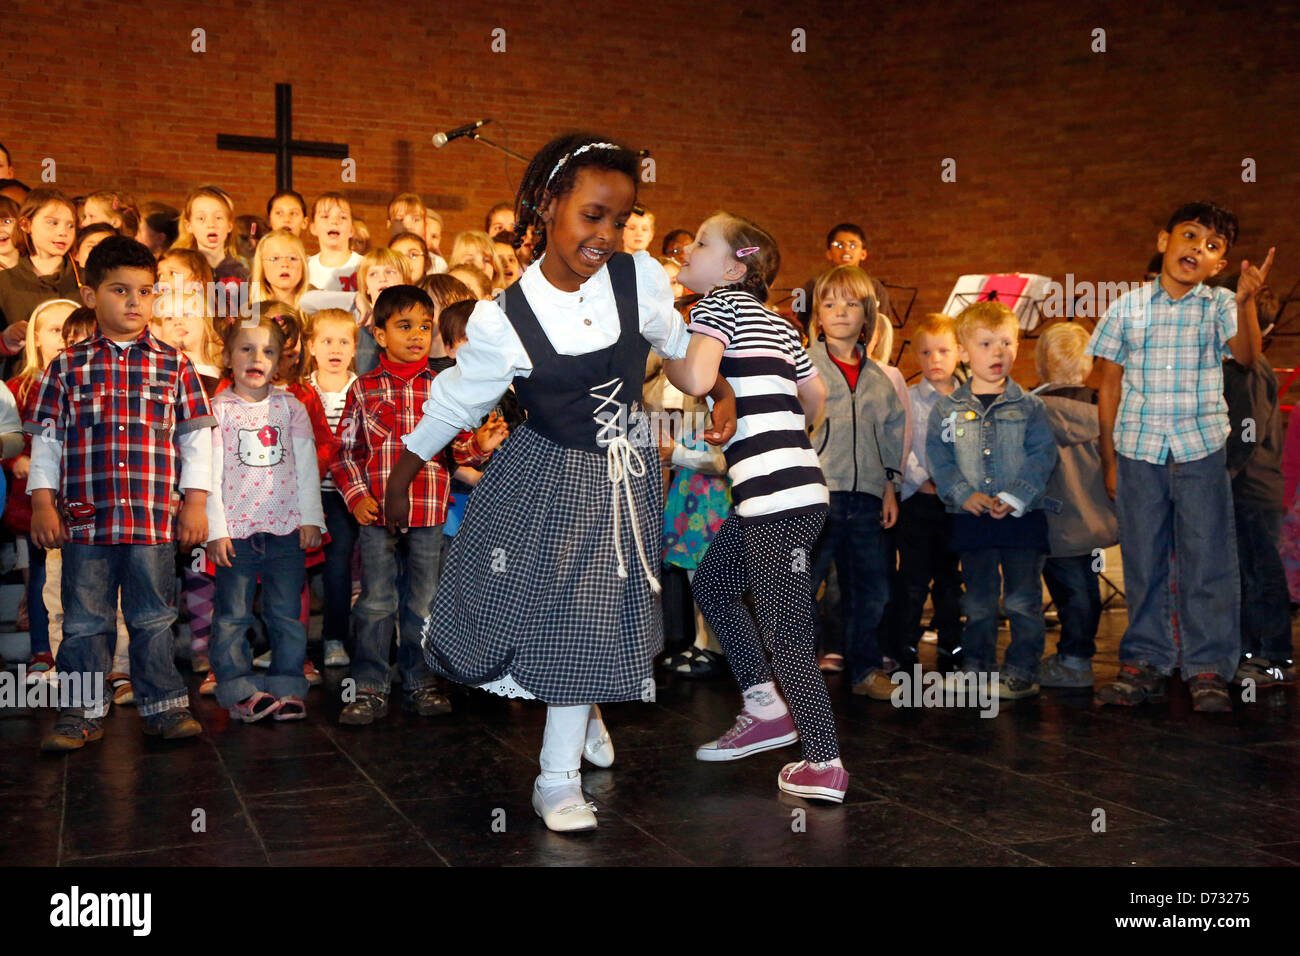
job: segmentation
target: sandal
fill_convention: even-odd
[[[228,708],[230,716],[248,723],[255,722],[273,714],[278,710],[280,703],[273,695],[263,691],[259,691],[234,705]]]
[[[822,672],[829,673],[841,673],[845,668],[845,664],[844,657],[837,653],[831,653],[823,656],[819,663],[819,668]]]
[[[306,710],[304,701],[296,695],[287,695],[278,700],[279,705],[274,715],[274,720],[279,721],[301,720],[306,718]]]
[[[714,652],[697,646],[693,646],[672,656],[666,662],[667,669],[681,676],[693,679],[707,679],[721,676],[724,671],[725,657]]]
[[[107,674],[106,680],[112,693],[114,704],[121,705],[135,704],[134,694],[129,675],[119,672]]]
[[[199,690],[200,694],[206,696],[215,696],[217,683],[214,671],[209,670],[200,685]]]

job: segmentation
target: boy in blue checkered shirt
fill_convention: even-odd
[[[1165,697],[1167,676],[1178,666],[1188,682],[1196,711],[1231,710],[1226,681],[1235,671],[1240,651],[1238,578],[1231,493],[1224,451],[1230,425],[1223,393],[1222,360],[1226,355],[1249,367],[1262,352],[1255,299],[1273,262],[1273,249],[1259,268],[1243,260],[1237,291],[1207,286],[1206,280],[1222,272],[1239,229],[1234,214],[1210,202],[1197,202],[1178,207],[1156,239],[1163,263],[1159,277],[1117,299],[1095,328],[1086,352],[1096,357],[1103,377],[1099,400],[1102,460],[1107,490],[1117,505],[1129,622],[1119,649],[1121,669],[1116,681],[1097,693],[1102,704],[1135,705]],[[1178,647],[1167,625],[1172,551],[1176,556],[1176,597],[1182,647]]]

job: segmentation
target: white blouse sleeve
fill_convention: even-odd
[[[507,316],[494,302],[482,301],[475,306],[465,329],[468,341],[457,350],[455,365],[436,376],[422,409],[423,416],[413,431],[401,439],[408,449],[426,461],[430,459],[449,443],[462,429],[475,427],[500,399],[516,376],[528,377],[532,369],[528,355]]]
[[[689,340],[689,333],[684,319],[675,311],[670,281],[662,266],[645,249],[633,253],[636,272],[640,325],[642,333],[658,355],[671,360],[685,357]]]

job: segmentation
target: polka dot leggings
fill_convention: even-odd
[[[733,510],[710,543],[692,582],[697,604],[718,639],[742,692],[773,679],[773,672],[788,705],[801,738],[804,759],[815,762],[837,759],[839,752],[829,694],[815,658],[811,568],[813,551],[828,513],[821,511],[759,523],[742,523]],[[742,600],[747,591],[752,599],[753,612]]]

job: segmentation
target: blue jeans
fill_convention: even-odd
[[[223,707],[230,707],[260,691],[279,697],[306,695],[308,685],[303,673],[306,656],[306,633],[299,617],[306,558],[297,531],[282,536],[260,533],[232,541],[235,552],[231,568],[217,566],[212,638],[208,655],[217,681],[216,698]],[[253,672],[252,650],[245,634],[253,624],[252,602],[260,575],[262,587],[261,617],[266,626],[272,652],[271,668],[265,676]]]
[[[69,542],[62,547],[63,639],[56,658],[57,671],[105,674],[109,668],[112,648],[116,642],[119,591],[123,616],[130,636],[129,651],[132,683],[137,708],[144,717],[189,706],[187,688],[173,661],[171,628],[176,619],[175,598],[175,542],[150,545],[92,545]],[[107,707],[95,709],[85,700],[71,702],[73,708],[90,717],[100,717]]]
[[[1095,557],[1091,553],[1077,556],[1047,558],[1043,570],[1043,578],[1057,610],[1061,631],[1056,651],[1064,664],[1079,668],[1090,662],[1096,651],[1095,640],[1102,609],[1098,575],[1092,568]]]
[[[46,551],[34,543],[28,535],[29,572],[25,588],[28,612],[31,654],[50,653],[49,628],[49,615],[44,602],[43,591],[47,579],[46,566]]]
[[[1242,652],[1261,657],[1273,663],[1293,660],[1289,593],[1284,569],[1278,549],[1282,513],[1252,504],[1236,503],[1234,509],[1241,583],[1241,624]]]
[[[359,527],[362,568],[362,592],[353,609],[356,633],[356,646],[351,669],[357,690],[388,693],[390,684],[389,653],[395,633],[399,636],[398,661],[405,692],[433,685],[436,679],[426,664],[420,643],[425,622],[430,615],[440,570],[441,526],[412,528],[400,535],[390,535],[383,526],[370,525]]]
[[[322,640],[347,642],[351,612],[352,576],[352,556],[357,540],[359,526],[339,492],[327,490],[321,493],[327,530],[331,540],[324,547],[324,558],[322,576],[324,598]]]
[[[1120,662],[1151,665],[1166,676],[1180,666],[1185,677],[1212,672],[1228,680],[1234,674],[1240,658],[1240,587],[1231,495],[1224,448],[1196,461],[1157,465],[1118,456],[1118,483],[1116,501],[1129,621],[1119,649]],[[1176,555],[1176,599],[1181,638],[1181,660],[1170,629],[1170,551]]]
[[[882,667],[882,655],[878,639],[878,632],[890,589],[889,543],[880,523],[882,500],[874,495],[852,492],[830,492],[829,513],[816,550],[813,566],[813,590],[825,578],[831,561],[835,560],[845,631],[844,638],[846,665],[852,683],[861,682],[872,670]]]
[[[961,567],[966,589],[961,602],[966,618],[963,645],[963,670],[990,672],[997,670],[996,651],[998,623],[998,603],[1000,592],[1010,622],[1011,638],[1000,673],[1005,677],[1033,680],[1044,649],[1045,637],[1041,583],[1045,555],[1037,550],[1018,548],[988,548],[961,553]]]

